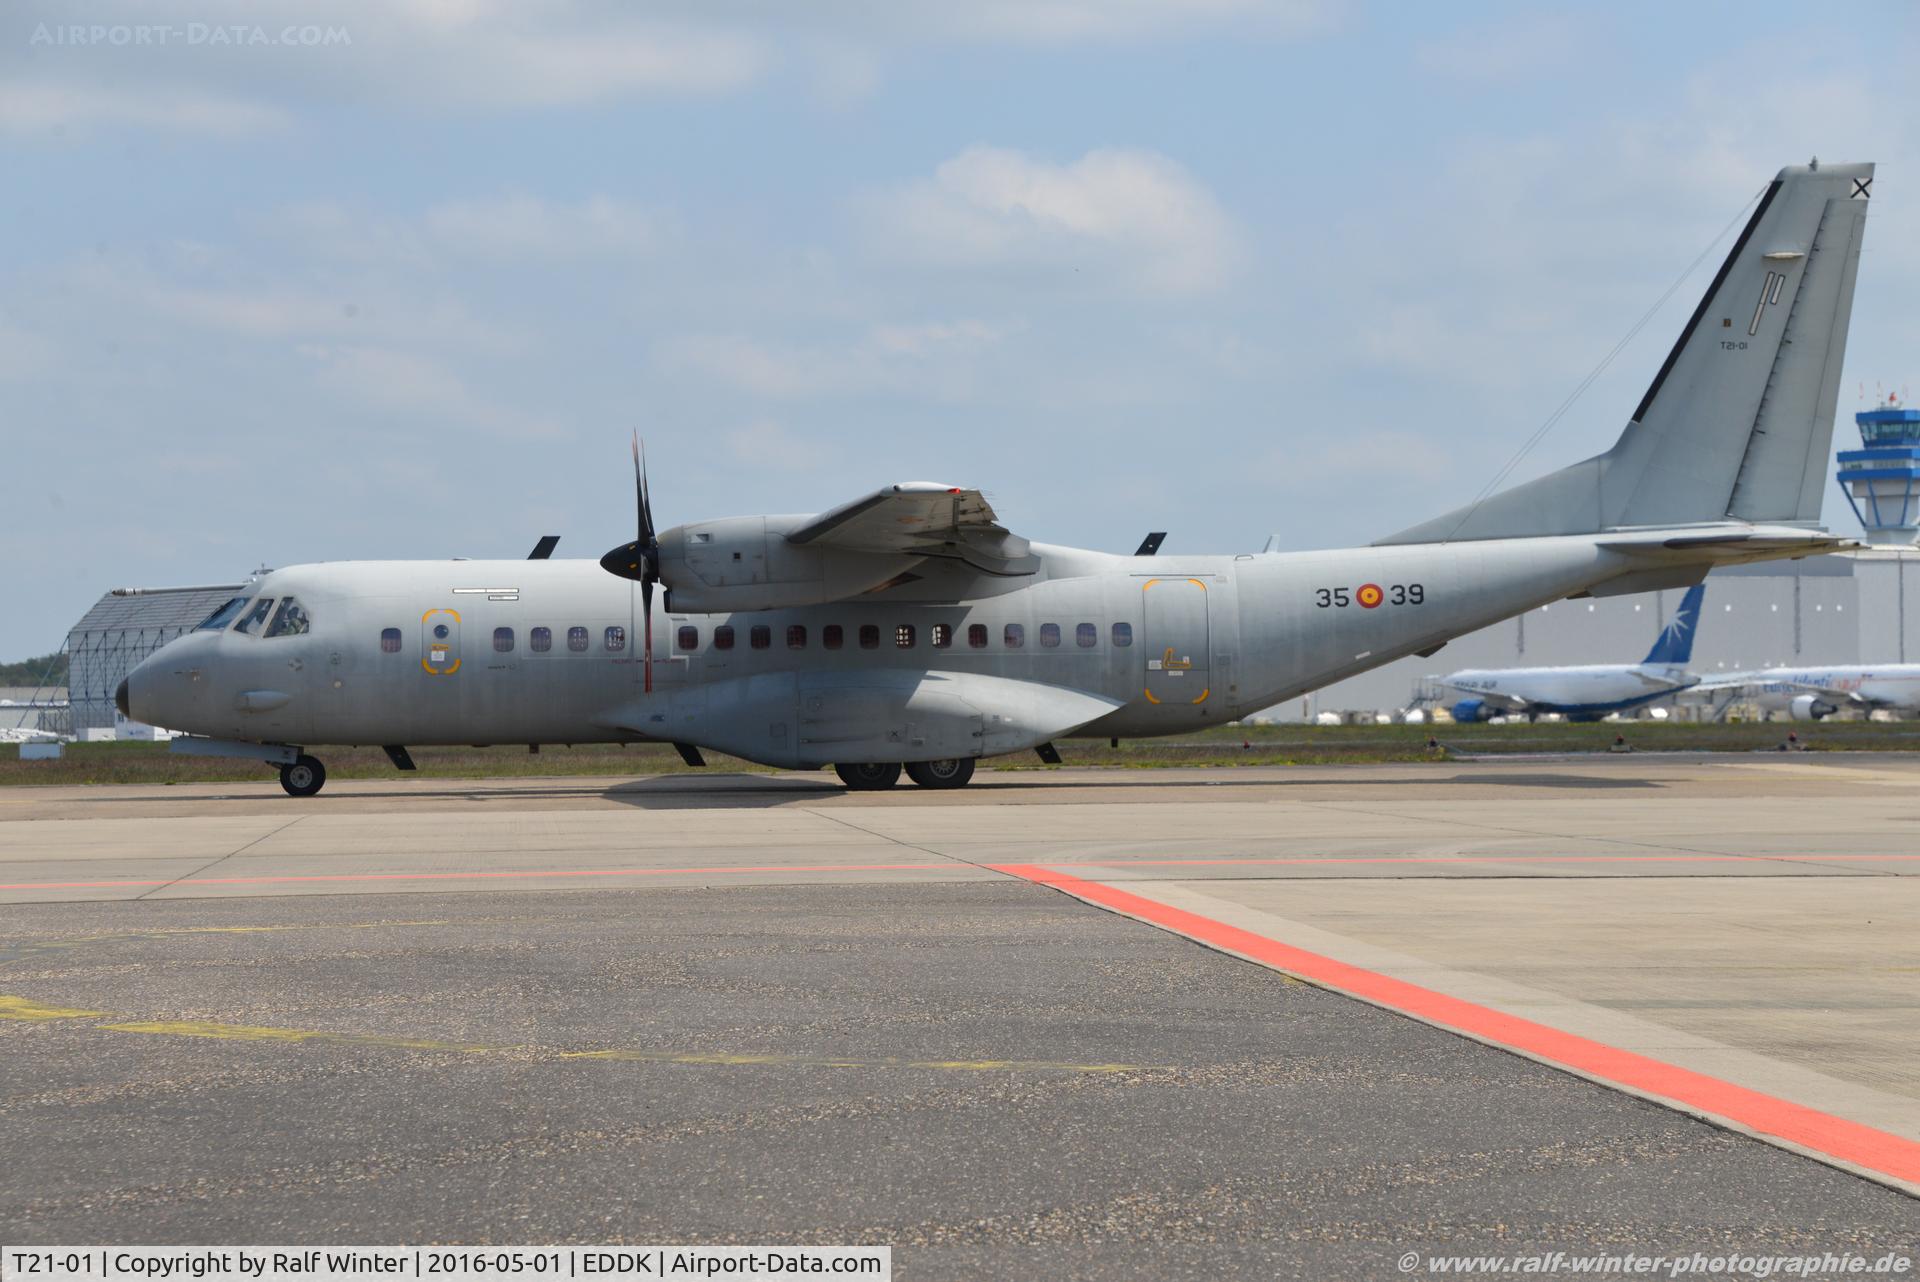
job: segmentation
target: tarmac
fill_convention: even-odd
[[[898,1277],[1399,1277],[1402,1255],[1568,1252],[1920,1255],[1920,762],[1888,755],[1620,756],[1595,759],[1244,770],[983,771],[966,791],[847,794],[826,774],[665,776],[641,780],[336,781],[307,801],[260,784],[0,790],[0,1177],[0,1239],[9,1242],[890,1242]]]

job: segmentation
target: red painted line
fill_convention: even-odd
[[[1690,1111],[1711,1115],[1859,1167],[1911,1183],[1920,1183],[1920,1143],[1715,1078],[1415,985],[1106,885],[1035,865],[994,865],[995,870],[1039,884],[1366,1001],[1571,1070],[1600,1081],[1663,1099]]]
[[[882,871],[971,867],[964,863],[932,863],[730,866],[682,868],[471,871],[465,872],[338,874],[247,877],[39,882],[0,884],[0,890],[155,887],[160,886],[250,885],[384,881],[419,881],[479,879],[599,878],[603,877],[812,872]]]

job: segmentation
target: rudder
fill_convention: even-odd
[[[1644,660],[1642,665],[1685,666],[1690,660],[1704,593],[1704,584],[1696,584],[1686,592],[1674,617],[1661,632]]]

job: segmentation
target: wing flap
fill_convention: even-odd
[[[958,559],[983,572],[998,575],[1034,574],[1039,564],[1027,541],[1000,525],[990,504],[979,490],[927,482],[905,482],[889,486],[808,519],[784,535],[795,546],[823,546],[855,551]]]

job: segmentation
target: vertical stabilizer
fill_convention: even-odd
[[[1644,660],[1642,665],[1685,666],[1690,660],[1704,593],[1704,584],[1696,584],[1686,592],[1675,615],[1662,631]]]
[[[1628,527],[1671,526],[1730,520],[1817,525],[1866,211],[1873,186],[1872,164],[1789,166],[1770,184],[1612,450],[1381,541],[1387,544],[1589,533]]]

